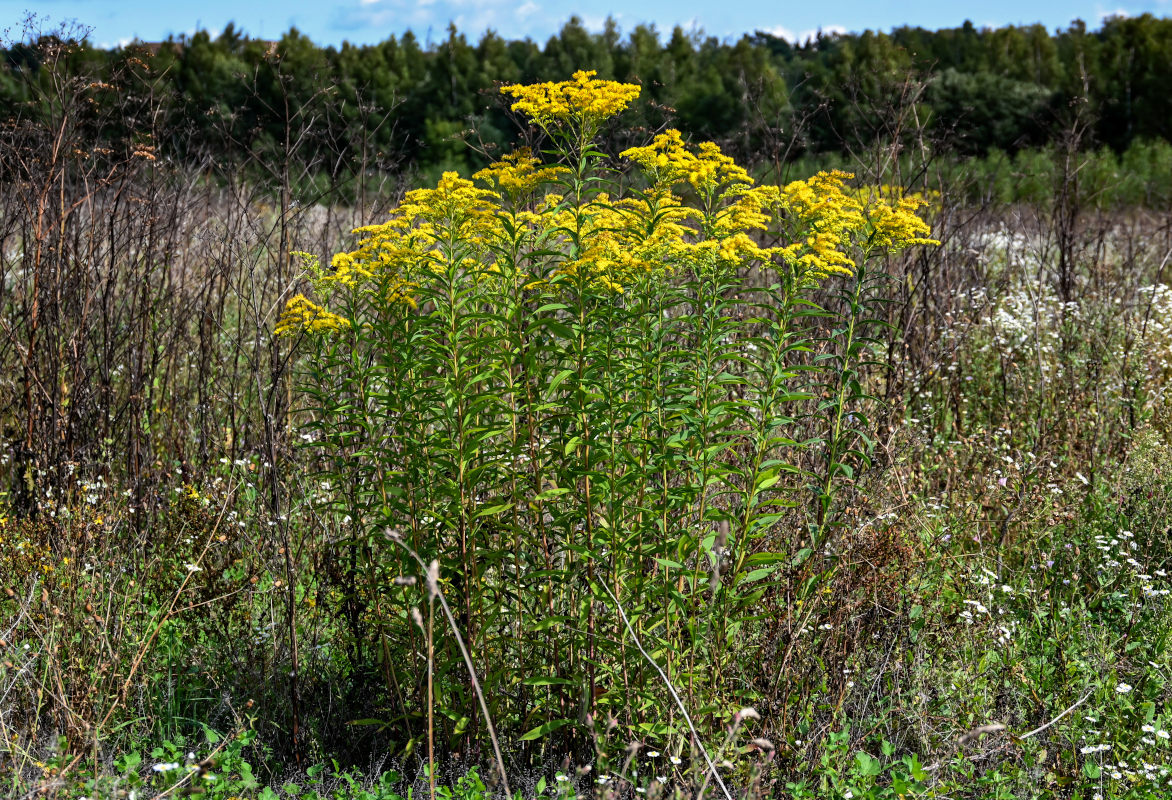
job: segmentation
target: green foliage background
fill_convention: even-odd
[[[490,31],[474,41],[453,26],[436,44],[422,44],[411,32],[373,45],[320,47],[294,28],[275,42],[252,39],[231,25],[214,38],[207,32],[104,52],[85,42],[68,57],[69,70],[113,76],[131,68],[138,77],[117,87],[118,94],[164,97],[166,113],[137,134],[153,137],[167,155],[197,164],[209,157],[226,166],[283,146],[295,117],[330,118],[329,131],[299,150],[299,159],[321,171],[393,165],[432,175],[442,169],[472,170],[504,150],[515,137],[515,126],[496,97],[495,85],[565,79],[575,68],[592,67],[603,78],[642,84],[643,97],[630,114],[631,131],[659,127],[668,119],[687,134],[716,141],[741,162],[779,165],[798,157],[866,149],[877,142],[929,135],[937,151],[968,156],[1060,144],[1075,114],[1088,125],[1084,143],[1123,152],[1134,143],[1172,137],[1172,100],[1164,89],[1172,79],[1172,21],[1147,14],[1132,18],[1111,17],[1096,31],[1077,20],[1053,34],[1040,25],[986,29],[971,25],[935,31],[903,26],[886,33],[826,34],[797,45],[762,31],[727,41],[676,28],[667,34],[642,24],[624,35],[612,20],[595,33],[574,17],[548,42],[503,39]],[[8,47],[0,74],[0,117],[23,117],[40,112],[20,72],[40,69],[36,35],[29,42]],[[892,109],[912,103],[921,129],[911,133],[896,124]],[[124,131],[105,131],[116,140]]]

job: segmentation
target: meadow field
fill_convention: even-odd
[[[644,88],[580,70],[555,81],[497,82],[492,99],[518,122],[516,146],[474,168],[393,170],[375,162],[329,173],[294,157],[302,142],[326,141],[330,119],[289,117],[275,147],[221,171],[214,158],[173,158],[163,137],[141,135],[153,108],[136,94],[108,104],[93,77],[48,70],[35,86],[40,111],[11,118],[0,133],[0,795],[15,797],[355,800],[533,798],[1162,798],[1171,795],[1172,396],[1172,146],[1156,137],[1113,149],[1087,145],[1091,123],[1075,107],[1061,137],[1030,149],[941,156],[910,126],[916,102],[892,108],[900,133],[865,147],[758,163],[669,125],[632,127],[625,116]],[[67,45],[42,39],[45,65]]]

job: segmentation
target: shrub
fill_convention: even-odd
[[[410,192],[385,223],[358,229],[358,247],[334,257],[331,270],[306,259],[314,300],[298,294],[278,324],[282,333],[304,337],[303,408],[307,437],[319,451],[330,509],[349,531],[347,563],[363,646],[384,669],[392,723],[412,744],[425,736],[425,692],[433,691],[449,745],[462,752],[473,690],[451,637],[436,642],[434,687],[417,673],[431,658],[434,605],[418,614],[412,552],[431,562],[471,651],[493,716],[528,741],[601,742],[614,727],[595,724],[608,714],[621,733],[672,742],[687,729],[639,642],[707,728],[731,706],[758,702],[776,664],[782,579],[797,589],[787,626],[795,636],[816,609],[838,511],[836,494],[867,462],[872,432],[860,376],[874,361],[884,253],[929,242],[917,199],[890,190],[852,190],[845,173],[825,173],[781,187],[761,186],[711,142],[692,147],[673,129],[612,161],[593,144],[596,135],[640,90],[579,73],[565,83],[503,87],[549,142],[549,161],[519,150],[467,180],[447,172],[435,187]]]

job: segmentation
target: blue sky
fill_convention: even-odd
[[[75,19],[91,30],[91,41],[110,46],[134,39],[157,40],[203,28],[219,32],[230,20],[255,38],[276,38],[294,25],[320,44],[363,43],[378,41],[411,28],[423,40],[442,38],[450,20],[474,39],[488,27],[509,38],[531,37],[542,43],[572,14],[580,15],[590,29],[597,29],[610,14],[625,32],[640,23],[652,23],[667,33],[677,24],[723,38],[763,29],[791,39],[803,39],[820,28],[830,31],[875,29],[884,30],[905,24],[934,28],[958,26],[968,18],[980,27],[1041,22],[1049,28],[1064,27],[1077,16],[1094,28],[1105,15],[1153,13],[1160,16],[1172,14],[1172,0],[1113,0],[1107,3],[1079,0],[989,0],[965,3],[936,0],[831,0],[796,2],[779,0],[475,0],[166,0],[0,0],[0,29],[15,35],[29,10],[52,23]]]

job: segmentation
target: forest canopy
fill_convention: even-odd
[[[447,168],[469,173],[514,145],[516,125],[496,88],[503,84],[565,79],[575,68],[595,69],[601,78],[641,84],[642,94],[625,119],[628,139],[674,126],[693,138],[714,140],[744,162],[778,164],[808,155],[849,152],[914,136],[940,154],[978,156],[1057,144],[1077,129],[1080,147],[1125,150],[1137,140],[1169,140],[1172,127],[1172,21],[1147,14],[1135,18],[1110,17],[1095,31],[1079,20],[1053,33],[1041,25],[980,28],[972,25],[934,31],[908,26],[882,32],[820,34],[798,45],[760,30],[729,41],[677,28],[666,34],[643,24],[624,34],[612,20],[595,32],[573,17],[549,41],[505,40],[490,30],[475,40],[452,26],[439,42],[423,43],[412,32],[367,46],[320,47],[294,28],[276,41],[253,39],[232,25],[214,37],[206,31],[152,43],[137,42],[110,51],[97,48],[82,34],[30,34],[5,50],[0,77],[0,117],[12,121],[43,113],[52,96],[45,85],[65,74],[86,79],[95,106],[113,103],[157,109],[147,119],[126,115],[128,131],[102,131],[112,139],[126,133],[179,161],[230,166],[297,140],[301,165],[330,171],[391,167],[434,175]],[[45,52],[61,56],[47,66]]]

